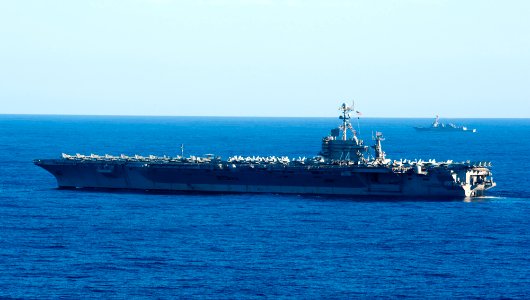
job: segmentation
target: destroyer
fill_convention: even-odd
[[[427,131],[448,132],[467,132],[474,133],[478,130],[468,128],[465,126],[458,126],[454,124],[450,123],[447,124],[439,122],[439,117],[437,114],[435,120],[430,127],[414,127],[416,130],[421,131]]]
[[[342,124],[322,140],[322,149],[318,156],[309,159],[303,158],[291,159],[285,156],[253,157],[232,156],[225,160],[211,155],[205,157],[129,156],[70,155],[64,154],[58,159],[38,159],[33,162],[48,171],[56,178],[59,188],[87,188],[126,189],[151,191],[243,192],[264,193],[319,194],[327,195],[368,196],[470,197],[483,196],[485,191],[495,186],[489,168],[491,164],[487,162],[437,162],[433,160],[389,160],[382,149],[383,134],[378,131],[374,138],[374,146],[368,147],[358,138],[350,122],[350,113],[354,109],[344,104],[340,107]]]

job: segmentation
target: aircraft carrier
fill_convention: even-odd
[[[340,126],[331,130],[330,134],[322,139],[321,152],[313,158],[298,157],[293,159],[285,156],[252,157],[232,156],[225,160],[212,154],[202,157],[181,155],[175,157],[111,155],[71,155],[63,154],[61,159],[35,159],[34,163],[51,173],[56,179],[59,188],[83,188],[122,189],[148,191],[201,192],[314,194],[319,195],[364,196],[446,197],[476,197],[483,196],[487,190],[495,186],[490,169],[491,162],[463,162],[424,160],[389,160],[382,148],[383,134],[377,131],[373,138],[374,144],[369,147],[358,137],[350,121],[353,107],[343,104],[340,108]]]

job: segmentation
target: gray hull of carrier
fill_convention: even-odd
[[[187,191],[210,192],[311,194],[353,196],[357,195],[439,197],[459,197],[482,196],[486,190],[494,185],[492,181],[487,179],[491,174],[487,168],[464,164],[438,169],[425,168],[418,172],[416,168],[401,171],[385,166],[280,166],[268,166],[221,164],[110,161],[85,161],[45,159],[34,162],[54,175],[60,188],[90,188],[123,189],[150,191]]]
[[[292,159],[285,157],[248,157],[234,156],[225,160],[210,155],[206,157],[178,157],[132,156],[64,155],[58,159],[38,159],[33,162],[48,171],[55,177],[60,188],[85,188],[118,189],[149,191],[250,193],[310,194],[319,195],[360,196],[446,197],[472,197],[483,196],[485,191],[495,186],[489,168],[491,164],[486,162],[467,162],[407,160],[394,161],[387,159],[380,143],[384,140],[381,133],[376,133],[374,146],[365,146],[362,140],[358,139],[349,121],[351,108],[343,104],[341,119],[343,124],[322,139],[322,150],[319,156],[309,159],[304,158]],[[373,148],[374,154],[370,154],[369,148]],[[351,137],[346,135],[351,131]]]

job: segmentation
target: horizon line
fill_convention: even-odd
[[[225,115],[158,115],[120,114],[75,114],[43,113],[0,113],[0,116],[69,116],[76,117],[74,116],[85,117],[183,117],[198,118],[202,117],[209,118],[278,118],[339,118],[332,116],[260,116],[245,115],[241,116]],[[530,119],[530,117],[442,117],[439,119]],[[436,117],[410,117],[396,116],[392,117],[384,116],[362,116],[359,118],[368,119],[384,118],[389,119],[432,119]],[[357,118],[356,116],[352,116],[351,119]]]

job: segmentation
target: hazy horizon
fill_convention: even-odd
[[[173,117],[178,118],[182,117],[183,118],[303,118],[326,119],[339,119],[338,117],[328,116],[272,116],[263,115],[259,116],[243,115],[185,115],[139,115],[100,114],[64,114],[46,113],[36,114],[14,113],[0,113],[0,116],[44,116],[87,117],[152,117],[169,118]],[[440,116],[440,120],[461,119],[498,119],[500,120],[505,119],[510,120],[508,119],[521,120],[530,119],[529,117],[446,117]],[[435,116],[431,117],[405,117],[379,116],[373,117],[362,117],[359,119],[431,119],[435,120]],[[352,122],[357,118],[352,116]]]
[[[366,117],[409,118],[432,118],[437,114],[444,118],[529,118],[530,91],[530,2],[510,0],[502,2],[486,1],[402,0],[361,1],[235,0],[206,0],[189,2],[168,0],[103,1],[23,0],[0,2],[0,37],[4,43],[0,50],[0,114],[178,116],[336,117],[339,104],[355,100],[356,108]]]

